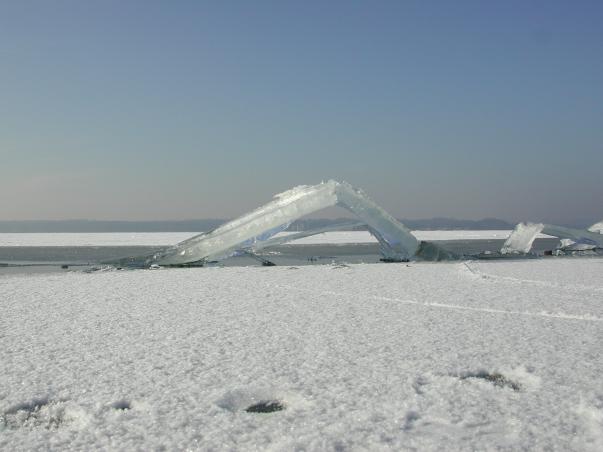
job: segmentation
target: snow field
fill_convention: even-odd
[[[290,267],[243,267],[60,273],[0,276],[0,450],[152,449],[235,450],[406,450],[528,449],[537,450],[601,450],[603,446],[603,274],[603,259],[562,259],[525,261],[341,265]],[[283,409],[267,413],[246,412],[259,404],[279,403]]]

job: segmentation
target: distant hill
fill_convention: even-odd
[[[212,230],[228,220],[222,219],[166,221],[107,221],[85,220],[63,220],[57,221],[41,220],[19,221],[0,221],[0,232],[7,233],[74,232],[195,232]],[[461,220],[446,218],[434,218],[430,219],[410,220],[403,219],[399,220],[411,229],[428,230],[455,230],[464,229],[468,230],[511,229],[515,226],[502,220],[490,218],[479,220]],[[294,222],[288,230],[300,231],[318,228],[342,222],[350,222],[350,218],[344,219],[302,219]]]

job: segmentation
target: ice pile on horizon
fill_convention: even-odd
[[[147,267],[153,265],[173,266],[203,263],[220,260],[239,254],[249,254],[257,257],[254,253],[264,248],[289,242],[301,238],[329,231],[344,230],[354,226],[366,226],[379,243],[383,261],[397,262],[417,259],[434,261],[458,259],[472,256],[461,256],[446,250],[433,242],[419,241],[406,226],[398,221],[373,201],[362,190],[352,187],[349,183],[331,180],[315,185],[301,185],[276,195],[272,201],[211,231],[197,235],[170,247],[165,248],[151,255],[120,260],[120,265]],[[519,223],[505,243],[498,257],[528,254],[536,237],[540,232],[563,239],[561,246],[570,251],[582,251],[603,247],[603,221],[594,225],[587,231],[545,224]],[[273,237],[283,231],[294,221],[304,216],[331,206],[339,206],[353,213],[359,220],[355,223],[346,223],[288,235],[284,237]]]
[[[501,254],[524,254],[530,252],[533,243],[537,235],[541,233],[559,238],[561,239],[559,250],[580,251],[593,250],[597,248],[603,248],[603,220],[584,230],[540,223],[519,223],[512,232],[501,249]]]
[[[603,234],[603,220],[599,222],[595,224],[594,224],[588,228],[588,231],[597,233],[602,234]]]

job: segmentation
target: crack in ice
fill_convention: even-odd
[[[576,320],[594,322],[603,322],[603,318],[590,315],[591,314],[578,315],[562,313],[536,312],[498,309],[466,306],[453,304],[434,302],[425,302],[416,300],[374,295],[369,295],[366,297],[377,300],[396,302],[405,304],[447,309],[488,313],[499,314],[549,318],[567,320]],[[355,295],[342,292],[332,291],[318,291],[310,289],[304,289],[292,286],[281,285],[277,286],[287,290],[294,290],[298,292],[306,292],[323,295],[332,295],[347,298],[353,297]]]

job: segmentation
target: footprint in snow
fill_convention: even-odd
[[[131,406],[130,402],[124,399],[117,401],[112,404],[111,405],[112,408],[119,411],[123,411],[130,410]]]
[[[232,412],[263,413],[273,413],[278,411],[282,411],[286,409],[286,405],[282,398],[273,390],[261,388],[249,388],[245,389],[238,389],[228,392],[220,399],[216,403],[219,407]]]
[[[498,387],[509,388],[515,391],[519,391],[523,388],[518,382],[514,381],[500,373],[496,372],[488,372],[484,370],[474,372],[466,372],[459,375],[458,378],[461,380],[467,380],[476,379],[486,381]]]
[[[38,429],[55,430],[68,425],[72,427],[85,424],[87,422],[88,416],[81,407],[70,401],[62,400],[50,400],[47,398],[37,398],[14,406],[5,412],[0,417],[0,428],[17,429],[23,428],[28,429]]]

